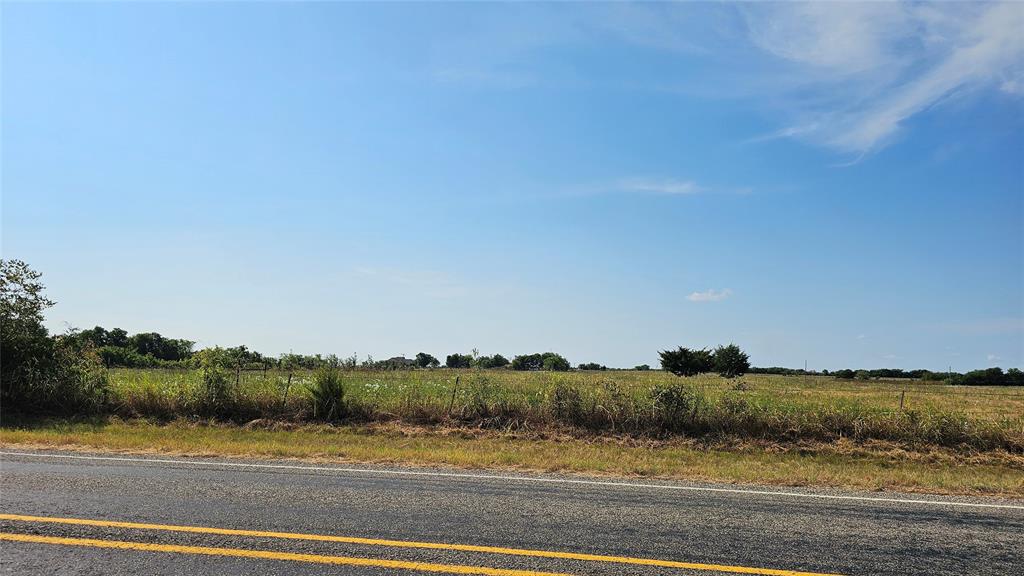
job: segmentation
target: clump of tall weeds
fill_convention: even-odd
[[[333,367],[321,367],[315,374],[312,382],[308,388],[311,403],[313,419],[330,422],[339,420],[347,416],[347,406],[345,400],[345,388],[340,369]]]

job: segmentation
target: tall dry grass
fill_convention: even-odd
[[[759,375],[730,380],[708,375],[682,379],[663,372],[619,372],[525,373],[502,370],[364,371],[332,371],[329,378],[314,373],[254,372],[222,375],[216,407],[209,406],[210,378],[201,371],[157,370],[113,370],[111,376],[111,395],[116,414],[160,419],[207,417],[239,422],[261,419],[296,421],[314,420],[393,421],[420,424],[452,423],[479,428],[541,431],[554,428],[586,434],[643,436],[734,437],[787,441],[880,440],[978,450],[1002,449],[1024,453],[1024,390],[977,388],[963,390],[939,384],[877,381],[861,384],[812,377]]]

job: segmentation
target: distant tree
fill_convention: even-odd
[[[421,352],[416,354],[415,360],[416,366],[422,368],[436,368],[440,364],[437,358],[425,352]]]
[[[726,346],[719,346],[713,353],[715,370],[723,377],[730,378],[745,374],[750,369],[749,359],[748,355],[742,351],[739,347],[734,344],[730,344]]]
[[[543,367],[543,359],[540,354],[528,354],[524,355],[518,355],[514,357],[511,363],[512,369],[518,371],[540,371]]]
[[[641,371],[648,371],[652,368],[647,364],[642,364],[635,367],[634,370]]]
[[[1001,368],[994,367],[986,369],[970,371],[961,375],[955,375],[950,379],[950,383],[958,385],[973,386],[1019,386],[1024,385],[1024,374],[1018,368],[1011,368],[1004,373]]]
[[[193,341],[178,339],[167,338],[155,332],[135,334],[129,338],[129,347],[133,348],[139,354],[151,356],[160,360],[175,361],[187,359],[192,355]]]
[[[539,353],[516,356],[512,361],[511,366],[513,370],[526,371],[537,371],[541,370],[560,371],[568,371],[571,367],[570,363],[562,356],[556,353],[550,352]]]
[[[479,356],[474,361],[474,366],[484,369],[489,369],[502,368],[509,365],[510,361],[499,353],[492,356]]]
[[[607,371],[608,367],[597,363],[590,362],[592,363],[582,363],[578,365],[578,370],[587,371]]]
[[[542,354],[542,369],[550,371],[567,371],[571,369],[571,365],[567,359],[560,355],[552,352],[549,352]]]
[[[129,337],[127,331],[120,328],[112,328],[106,335],[106,345],[111,346],[125,348],[129,347]]]
[[[455,353],[447,356],[445,364],[447,368],[471,368],[473,359],[471,355]]]
[[[849,369],[841,369],[833,372],[834,377],[838,379],[844,379],[851,380],[855,378],[856,374],[853,370]]]
[[[100,326],[96,326],[96,327],[78,332],[77,337],[82,341],[89,342],[93,347],[97,348],[110,345],[108,332]]]
[[[684,347],[680,347],[675,350],[671,350],[659,352],[662,368],[678,376],[690,376],[711,371],[714,367],[714,359],[712,353],[706,349],[694,350]]]

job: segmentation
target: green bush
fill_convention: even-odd
[[[309,388],[312,407],[312,415],[314,419],[329,422],[339,420],[345,417],[347,413],[345,399],[345,390],[340,371],[337,367],[321,367],[314,376],[313,381]]]
[[[650,397],[653,407],[654,424],[664,430],[678,432],[692,427],[697,415],[698,410],[703,402],[703,397],[692,388],[679,383],[656,386],[650,391]]]
[[[568,384],[560,383],[555,386],[551,398],[552,409],[555,419],[560,422],[576,426],[582,426],[585,422],[582,396],[577,388]]]

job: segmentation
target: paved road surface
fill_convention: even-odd
[[[1024,566],[1024,501],[760,489],[664,482],[614,481],[556,476],[508,475],[437,470],[272,462],[69,454],[54,452],[14,453],[0,452],[0,574],[450,574],[535,575],[539,573],[586,574],[785,574],[784,570],[818,574],[1022,574]]]

